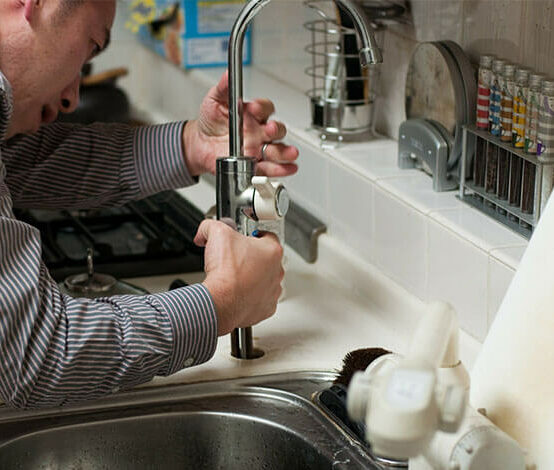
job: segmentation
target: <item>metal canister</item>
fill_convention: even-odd
[[[540,99],[537,138],[537,155],[540,162],[547,163],[554,162],[554,79],[547,79],[542,81]]]
[[[512,127],[512,145],[517,148],[524,148],[525,136],[525,121],[526,111],[529,89],[529,70],[524,68],[517,68],[515,75],[515,84],[513,98]]]
[[[527,110],[525,122],[525,140],[524,151],[529,154],[537,154],[537,141],[539,110],[540,104],[541,84],[544,78],[543,74],[531,74],[529,80],[529,89],[527,105]]]
[[[476,116],[476,127],[482,129],[488,129],[489,125],[490,85],[491,87],[492,71],[492,62],[495,56],[489,55],[482,55],[480,59],[478,75],[478,90]]]
[[[500,136],[501,132],[501,122],[500,117],[501,107],[502,85],[503,79],[502,74],[505,61],[500,59],[493,60],[490,91],[489,112],[489,130],[492,135]]]
[[[515,72],[516,66],[512,64],[505,64],[503,68],[502,81],[501,113],[500,111],[501,121],[501,128],[500,137],[502,141],[511,142],[512,138],[512,118],[513,98],[515,87]]]

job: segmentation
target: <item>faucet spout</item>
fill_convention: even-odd
[[[337,5],[345,10],[350,16],[360,42],[362,46],[359,51],[360,62],[363,68],[364,67],[381,63],[383,60],[381,52],[378,46],[371,26],[365,14],[359,5],[350,0],[334,0]]]
[[[243,83],[242,65],[244,36],[247,28],[251,21],[271,0],[250,0],[242,9],[235,22],[230,35],[228,56],[229,110],[229,148],[231,157],[243,157],[243,123],[242,119]],[[364,67],[382,62],[382,55],[375,38],[372,27],[363,11],[357,4],[350,0],[334,0],[336,4],[347,12],[351,18],[361,45],[359,52],[361,64]]]

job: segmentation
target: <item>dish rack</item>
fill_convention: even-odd
[[[463,128],[463,160],[462,158],[459,198],[468,204],[492,217],[528,239],[536,226],[554,184],[554,163],[543,163],[535,155],[527,154],[485,131],[477,129],[476,125],[468,125]]]
[[[316,11],[318,19],[304,23],[304,27],[311,33],[311,43],[304,48],[311,56],[311,65],[306,68],[305,73],[312,78],[312,87],[307,93],[311,108],[311,126],[319,131],[322,141],[347,141],[366,140],[372,137],[374,128],[375,102],[378,95],[379,77],[379,67],[375,65],[362,70],[359,61],[356,34],[354,28],[340,12],[332,0],[306,0],[303,4]],[[377,43],[382,51],[382,28],[376,25],[374,30]]]

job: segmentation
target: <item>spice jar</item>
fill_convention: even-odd
[[[525,122],[525,140],[524,151],[529,154],[537,154],[537,143],[538,123],[540,100],[541,86],[544,76],[540,74],[531,74],[529,80],[529,89],[527,105],[527,112]]]
[[[537,138],[537,154],[539,161],[545,163],[554,162],[554,80],[543,80],[541,87]]]
[[[524,163],[523,169],[522,188],[521,205],[520,207],[522,212],[529,214],[533,214],[534,210],[535,189],[536,171],[536,165],[526,160]]]
[[[526,110],[529,90],[529,70],[524,68],[517,68],[515,75],[515,84],[513,96],[512,125],[512,145],[517,148],[524,149],[525,125]]]
[[[477,136],[476,137],[475,156],[473,166],[473,181],[476,187],[484,187],[485,181],[486,152],[487,146],[487,141],[481,137]]]
[[[488,129],[489,125],[490,85],[491,87],[492,69],[492,63],[494,56],[490,55],[481,55],[480,60],[478,74],[478,92],[477,99],[476,122],[477,129]]]
[[[501,120],[501,126],[500,137],[503,142],[511,142],[512,138],[512,118],[513,98],[515,86],[515,72],[516,66],[512,64],[505,64],[503,68],[502,81],[501,87],[502,85],[501,110],[500,114]]]
[[[492,135],[500,136],[501,130],[500,114],[501,108],[502,85],[503,79],[502,74],[505,61],[500,59],[493,60],[489,104],[489,130]]]
[[[509,204],[513,206],[519,206],[521,201],[522,178],[523,160],[522,158],[514,154],[511,154],[510,169],[510,176],[509,199]]]
[[[497,179],[498,157],[498,146],[494,145],[491,141],[487,143],[486,164],[486,174],[485,189],[487,193],[496,193],[497,185]]]
[[[498,156],[497,179],[497,189],[496,194],[499,199],[506,200],[508,199],[509,178],[510,166],[510,157],[509,152],[505,149],[499,146],[498,151]]]

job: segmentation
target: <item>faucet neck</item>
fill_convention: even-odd
[[[243,73],[242,69],[244,36],[248,26],[253,18],[262,8],[268,4],[271,0],[251,0],[244,6],[235,22],[230,35],[228,55],[229,110],[229,146],[230,156],[235,157],[243,156],[243,115],[242,111],[243,99]]]
[[[230,35],[228,57],[229,108],[229,153],[231,157],[242,157],[244,152],[243,145],[243,73],[242,66],[244,37],[249,24],[259,11],[272,0],[250,0],[241,10],[235,22]],[[361,44],[360,55],[361,66],[365,66],[382,62],[382,56],[374,37],[372,28],[367,18],[360,7],[350,0],[335,0],[335,2],[349,14]]]

